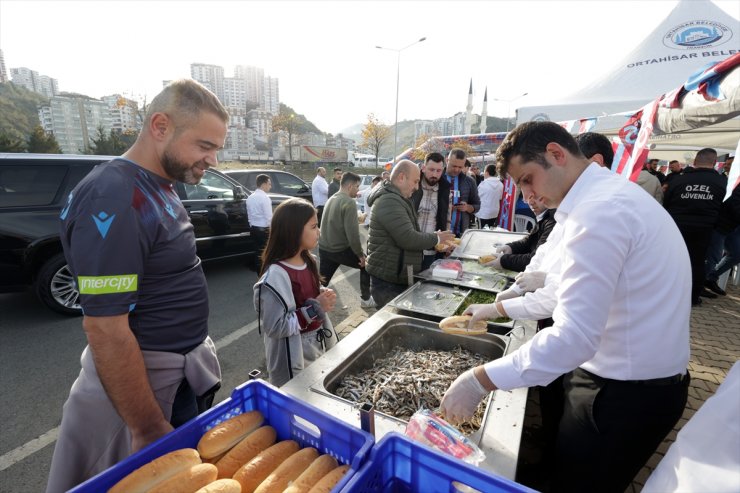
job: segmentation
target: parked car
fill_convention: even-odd
[[[372,184],[372,180],[378,175],[360,175],[361,181],[359,190],[356,199],[357,207],[359,211],[364,212],[364,194],[369,193]]]
[[[224,170],[224,173],[238,182],[250,192],[254,191],[256,187],[256,177],[261,174],[265,174],[270,177],[272,185],[271,194],[281,194],[286,196],[303,198],[312,203],[312,198],[311,187],[299,177],[289,172],[274,170],[237,169],[233,170]]]
[[[103,156],[52,155],[41,154],[0,154],[0,292],[20,291],[32,287],[42,302],[51,309],[67,315],[77,315],[81,313],[78,301],[79,294],[64,256],[59,235],[60,227],[59,214],[69,193],[93,167],[112,158]],[[198,185],[176,184],[176,190],[194,226],[198,256],[204,261],[239,255],[256,254],[250,234],[245,200],[248,193],[238,182],[218,171],[209,169]],[[271,198],[275,204],[289,197],[276,195]]]

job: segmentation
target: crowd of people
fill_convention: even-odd
[[[470,417],[488,391],[541,385],[553,491],[623,491],[680,417],[688,397],[689,312],[704,296],[724,294],[716,280],[739,260],[739,188],[723,203],[727,179],[712,169],[718,155],[709,148],[698,152],[692,167],[674,166],[663,178],[649,162],[645,173],[659,182],[664,207],[650,194],[609,170],[614,156],[607,138],[594,132],[574,137],[554,122],[531,122],[515,127],[496,152],[498,166],[485,165],[483,177],[461,149],[428,154],[421,164],[402,159],[364,195],[366,217],[358,217],[356,202],[361,177],[335,168],[331,185],[320,167],[312,185],[313,203],[292,198],[271,209],[269,176],[257,176],[257,189],[247,200],[252,235],[261,252],[253,295],[270,383],[283,385],[339,341],[328,314],[336,307],[336,293],[328,287],[339,265],[360,269],[361,306],[380,308],[409,287],[415,274],[450,252],[450,246],[472,226],[496,226],[503,187],[499,177],[511,176],[537,220],[527,237],[496,249],[492,267],[521,271],[513,287],[497,295],[495,303],[467,307],[472,322],[504,316],[539,321],[536,336],[514,353],[463,373],[448,389],[439,408],[452,423]],[[66,491],[157,439],[211,406],[222,377],[214,344],[208,336],[208,295],[191,223],[172,186],[175,181],[197,185],[225,142],[228,114],[214,95],[194,81],[182,80],[169,83],[148,107],[145,126],[132,148],[122,156],[93,170],[73,191],[61,216],[63,247],[73,274],[91,281],[79,290],[88,345],[82,354],[82,369],[66,401],[46,491]],[[362,226],[369,228],[367,244],[361,241]]]

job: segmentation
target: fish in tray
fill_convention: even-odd
[[[346,375],[334,392],[338,396],[353,402],[361,403],[372,402],[377,411],[408,421],[414,413],[422,407],[434,410],[438,408],[442,397],[454,380],[465,371],[487,362],[483,357],[468,350],[458,347],[451,351],[424,350],[418,351],[402,348],[396,348],[385,358],[377,359],[372,367],[355,374]],[[461,424],[458,428],[469,435],[480,428],[485,413],[485,400],[479,406],[472,420]]]

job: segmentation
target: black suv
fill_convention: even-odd
[[[20,291],[32,286],[42,302],[55,311],[70,315],[81,314],[77,289],[64,257],[60,240],[60,211],[69,193],[93,167],[112,158],[103,156],[52,155],[40,154],[0,154],[0,292]],[[249,194],[239,183],[215,170],[208,170],[199,185],[176,184],[176,189],[194,225],[198,255],[204,260],[256,253],[250,236],[245,198]],[[273,205],[288,197],[273,195]]]
[[[232,170],[224,170],[224,174],[236,180],[250,192],[254,191],[256,187],[256,177],[261,174],[269,175],[272,185],[271,193],[281,194],[286,196],[303,198],[312,203],[312,194],[310,186],[297,176],[291,173],[283,171],[259,169],[234,169]]]

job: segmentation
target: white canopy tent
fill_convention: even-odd
[[[740,51],[740,22],[708,0],[682,0],[666,18],[630,53],[608,74],[568,97],[549,105],[522,107],[517,110],[517,123],[529,121],[565,121],[598,117],[596,126],[591,130],[613,136],[625,123],[628,115],[608,116],[623,113],[631,114],[659,96],[681,86],[693,73],[711,63],[721,61]],[[689,161],[697,148],[712,147],[721,152],[734,152],[740,137],[740,120],[734,119],[709,126],[714,119],[706,115],[694,115],[700,121],[682,126],[675,124],[680,120],[685,120],[687,116],[677,116],[675,110],[661,110],[656,120],[656,131],[651,140],[651,157]],[[733,88],[727,96],[727,103],[718,107],[722,111],[738,111],[738,72],[734,71],[723,85],[728,89]]]

